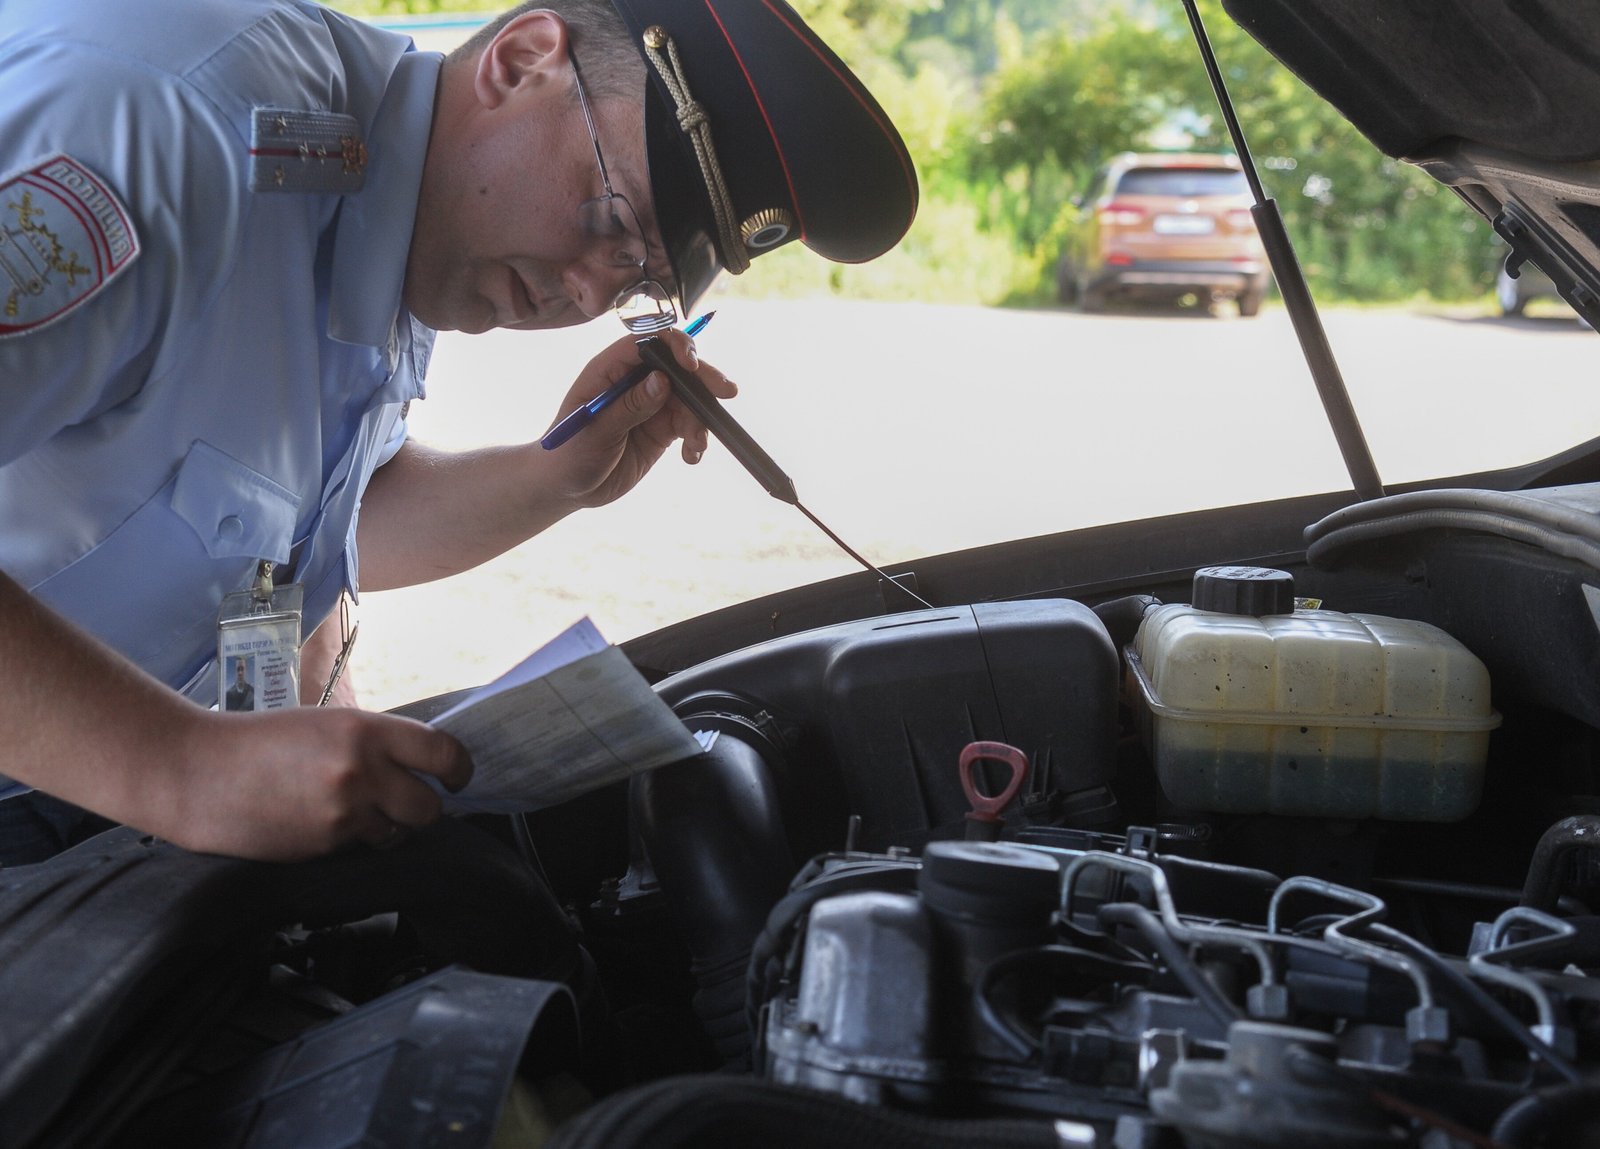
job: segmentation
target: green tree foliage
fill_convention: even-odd
[[[1109,155],[1127,148],[1130,140],[1147,140],[1171,113],[1169,94],[1151,84],[1151,72],[1158,78],[1168,74],[1170,62],[1153,59],[1156,53],[1171,58],[1171,40],[1151,34],[1151,29],[1112,19],[1085,36],[1058,33],[1038,39],[1027,52],[1020,52],[992,77],[986,91],[984,124],[974,154],[978,169],[995,173],[1020,168],[1030,171],[1042,165],[1062,168],[1081,180]]]
[[[796,246],[763,258],[729,288],[744,294],[828,293],[864,298],[994,303],[1015,295],[1017,285],[1038,279],[1037,256],[1007,228],[988,226],[965,173],[963,161],[977,99],[977,86],[927,59],[914,59],[904,51],[916,18],[934,10],[939,0],[790,0],[797,10],[867,85],[902,134],[917,169],[921,191],[918,214],[907,237],[887,255],[860,266],[823,263]]]
[[[1268,194],[1277,200],[1312,287],[1325,299],[1396,300],[1423,294],[1450,299],[1482,294],[1492,277],[1495,256],[1488,230],[1475,214],[1418,170],[1385,157],[1222,14],[1214,0],[1202,0],[1202,15],[1245,136]],[[1183,11],[1173,6],[1152,19],[1112,7],[1088,34],[1045,33],[1000,65],[985,86],[981,128],[970,137],[969,166],[974,183],[988,186],[991,226],[1005,228],[1038,250],[1040,267],[1048,266],[1070,193],[1082,187],[1092,169],[1115,151],[1181,146],[1203,151],[1232,148]]]
[[[982,108],[967,142],[968,174],[975,186],[985,188],[993,224],[1010,227],[1025,245],[1034,246],[1050,235],[1069,193],[1084,186],[1095,167],[1117,152],[1149,144],[1156,132],[1173,115],[1173,95],[1162,86],[1175,58],[1173,38],[1158,34],[1154,27],[1114,15],[1081,32],[1059,30],[1003,49],[1000,66],[986,81]]]
[[[1495,255],[1491,232],[1481,218],[1416,167],[1385,157],[1329,106],[1284,69],[1219,11],[1206,20],[1208,31],[1220,61],[1225,61],[1225,80],[1268,194],[1277,200],[1311,281],[1338,299],[1395,300],[1422,293],[1442,299],[1479,295],[1493,278]],[[1230,146],[1208,82],[1198,63],[1182,73],[1185,102],[1209,111],[1197,141],[1205,148]]]
[[[866,296],[990,301],[1048,299],[1061,224],[1074,209],[1069,199],[1108,156],[1125,149],[1232,148],[1178,0],[791,0],[799,12],[864,79],[904,135],[922,181],[922,204],[911,234],[889,257],[861,267],[837,267],[785,251],[762,260],[739,283],[744,292],[819,290]],[[1200,0],[1201,11],[1266,190],[1278,203],[1309,280],[1321,299],[1396,300],[1423,294],[1448,299],[1480,296],[1488,289],[1500,250],[1485,223],[1428,176],[1382,155],[1221,12],[1219,0]],[[500,10],[512,0],[333,0],[338,7],[369,18]]]

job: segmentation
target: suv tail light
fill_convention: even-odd
[[[1098,210],[1098,220],[1103,225],[1137,225],[1144,219],[1146,212],[1142,207],[1120,201],[1111,201]]]

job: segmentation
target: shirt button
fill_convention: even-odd
[[[220,521],[217,528],[218,537],[227,540],[237,540],[242,537],[244,530],[244,524],[238,516],[228,515]]]

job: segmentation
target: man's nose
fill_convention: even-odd
[[[640,277],[637,268],[621,268],[585,259],[568,264],[563,273],[563,284],[570,299],[589,319],[597,318],[612,310],[620,293]]]

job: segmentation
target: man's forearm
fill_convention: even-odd
[[[197,707],[47,609],[8,577],[0,576],[0,772],[82,807],[195,850],[267,860],[289,860],[313,856],[351,842],[383,842],[407,827],[423,826],[440,816],[440,799],[417,775],[430,774],[449,788],[458,788],[470,778],[471,762],[457,740],[408,718],[343,709],[302,708],[228,715]]]
[[[206,714],[109,649],[49,611],[11,579],[0,572],[0,727],[6,748],[0,755],[0,772],[119,821],[139,821],[144,815],[143,787],[171,761],[189,729]]]
[[[675,442],[681,440],[685,462],[697,462],[706,448],[707,432],[683,405],[671,402],[671,389],[664,373],[654,372],[612,404],[578,435],[551,452],[534,443],[451,454],[411,441],[374,474],[364,494],[359,529],[362,588],[375,590],[426,582],[470,569],[516,546],[577,509],[604,505],[629,492]],[[639,364],[633,337],[624,337],[592,360],[569,390],[557,415],[564,415],[606,390]],[[699,360],[687,335],[675,330],[661,335],[685,370],[693,371],[718,399],[731,398],[738,390],[721,372]]]
[[[363,497],[359,529],[362,590],[380,590],[432,581],[476,567],[516,546],[577,509],[577,503],[551,495],[541,456],[547,454],[536,444],[447,453],[410,440],[390,462],[376,472]]]

